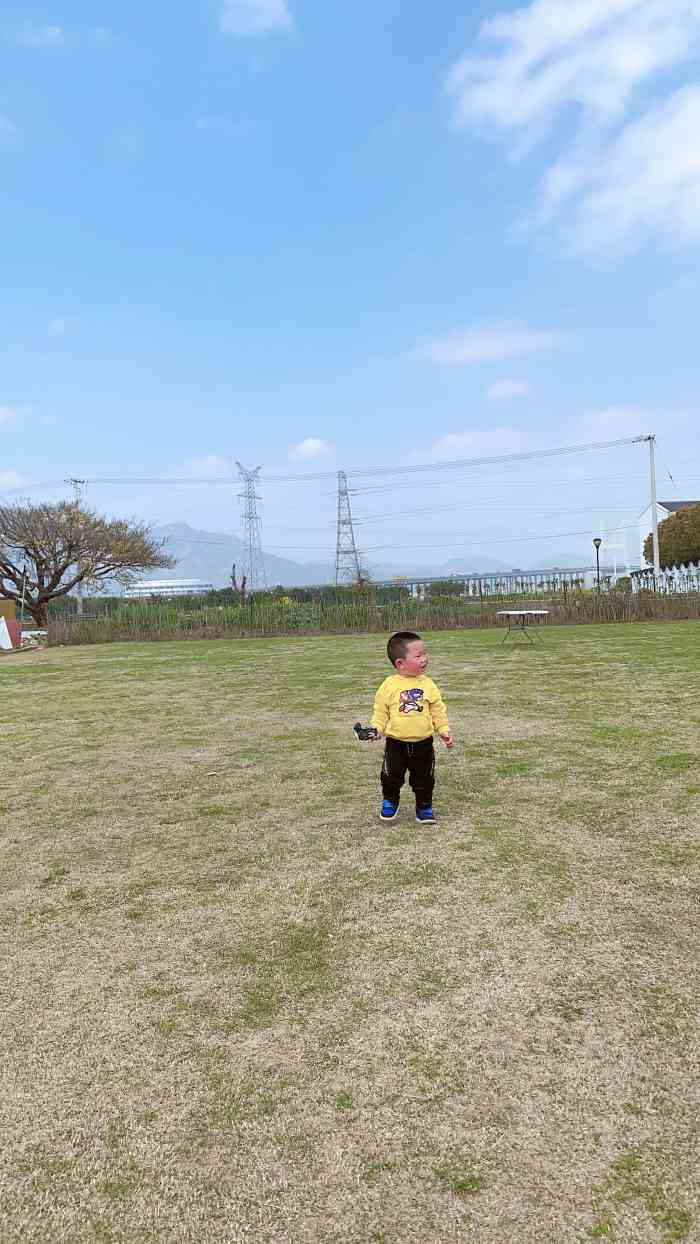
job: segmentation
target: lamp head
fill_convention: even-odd
[[[595,547],[597,550],[601,547],[602,541],[603,540],[599,537],[593,539],[593,543]]]

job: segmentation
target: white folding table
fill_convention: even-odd
[[[516,632],[521,633],[534,645],[534,639],[528,627],[528,622],[534,619],[548,618],[549,610],[509,610],[507,611],[498,611],[497,616],[507,618],[507,629],[501,642],[505,643],[509,635]]]

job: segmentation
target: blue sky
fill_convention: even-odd
[[[180,4],[63,0],[42,4],[4,4],[0,25],[0,164],[3,222],[0,488],[56,496],[29,486],[66,477],[225,476],[237,459],[272,473],[428,462],[657,433],[662,494],[700,496],[698,323],[700,216],[700,0],[539,0],[518,10],[509,3],[271,0],[181,0]],[[384,507],[359,495],[357,514],[393,513],[362,533],[367,548],[425,548],[437,561],[482,549],[498,557],[517,533],[578,533],[527,545],[535,557],[589,547],[589,528],[633,521],[645,502],[644,452],[626,449],[532,467],[468,470],[418,483],[397,479]],[[220,486],[161,488],[92,485],[87,499],[99,509],[229,531],[238,526],[236,491]],[[263,489],[266,545],[304,561],[334,548],[332,484]]]

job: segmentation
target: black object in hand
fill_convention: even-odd
[[[361,722],[356,722],[353,728],[353,730],[358,741],[370,741],[379,738],[379,733],[377,729],[371,726],[362,726]]]

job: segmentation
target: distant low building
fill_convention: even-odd
[[[165,599],[171,599],[176,597],[197,596],[205,595],[214,589],[212,584],[193,579],[182,579],[180,580],[142,580],[126,589],[125,593],[126,599],[139,600],[156,598]]]
[[[652,531],[653,523],[653,513],[651,503],[640,516],[640,566],[643,571],[653,565],[645,557],[644,550],[645,542]],[[693,507],[700,504],[700,500],[693,501],[657,501],[657,522],[661,523],[676,512]]]

